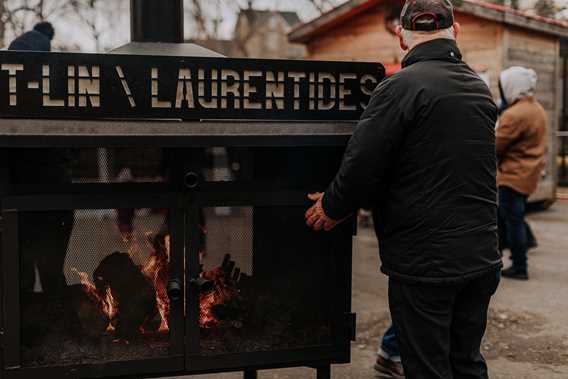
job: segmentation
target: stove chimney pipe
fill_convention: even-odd
[[[132,42],[159,42],[180,43],[184,43],[184,23],[183,0],[131,0],[131,38]]]

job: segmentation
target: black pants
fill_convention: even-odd
[[[486,328],[487,312],[491,296],[495,293],[500,279],[500,273],[495,271],[481,277],[467,281],[458,285],[434,286],[419,284],[405,284],[393,279],[389,279],[389,301],[391,314],[398,338],[404,370],[407,379],[473,379],[488,378],[487,367],[480,351],[480,344]]]
[[[74,219],[73,211],[52,211],[50,212],[25,212],[20,216],[19,223],[21,262],[21,279],[23,292],[32,292],[35,280],[35,267],[37,267],[44,293],[50,296],[62,296],[66,283],[64,273],[64,266],[68,245],[73,227]]]

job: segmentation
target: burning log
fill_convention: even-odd
[[[232,280],[236,283],[238,283],[240,279],[240,275],[241,273],[239,268],[236,268],[233,273]]]
[[[128,254],[115,252],[101,261],[93,275],[94,282],[98,291],[103,292],[109,288],[118,305],[117,321],[116,326],[116,337],[121,338],[128,339],[136,335],[140,330],[144,328],[144,324],[156,315],[157,311],[156,293],[152,285],[146,278],[138,266],[136,266]]]
[[[230,321],[238,321],[239,317],[243,315],[244,311],[236,281],[241,277],[240,269],[235,268],[235,262],[231,260],[230,254],[226,254],[221,265],[221,266],[213,270],[201,273],[201,277],[214,283],[213,291],[200,294],[200,326],[203,328],[209,328],[217,326],[224,323],[232,326],[236,324]]]
[[[226,254],[222,263],[221,267],[225,274],[227,278],[230,278],[234,268],[235,268],[235,262],[231,260],[231,258],[230,254]]]

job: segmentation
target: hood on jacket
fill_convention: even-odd
[[[511,105],[523,97],[530,97],[534,96],[537,82],[537,75],[534,70],[518,66],[513,66],[501,72],[500,77],[500,83],[503,99],[507,105]]]

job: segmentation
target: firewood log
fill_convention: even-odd
[[[145,321],[151,318],[157,313],[156,294],[154,288],[145,277],[138,266],[136,266],[128,254],[115,252],[103,259],[93,274],[94,283],[99,291],[104,291],[109,286],[113,295],[118,304],[118,309],[116,331],[116,336],[119,338],[129,339],[136,335]]]

